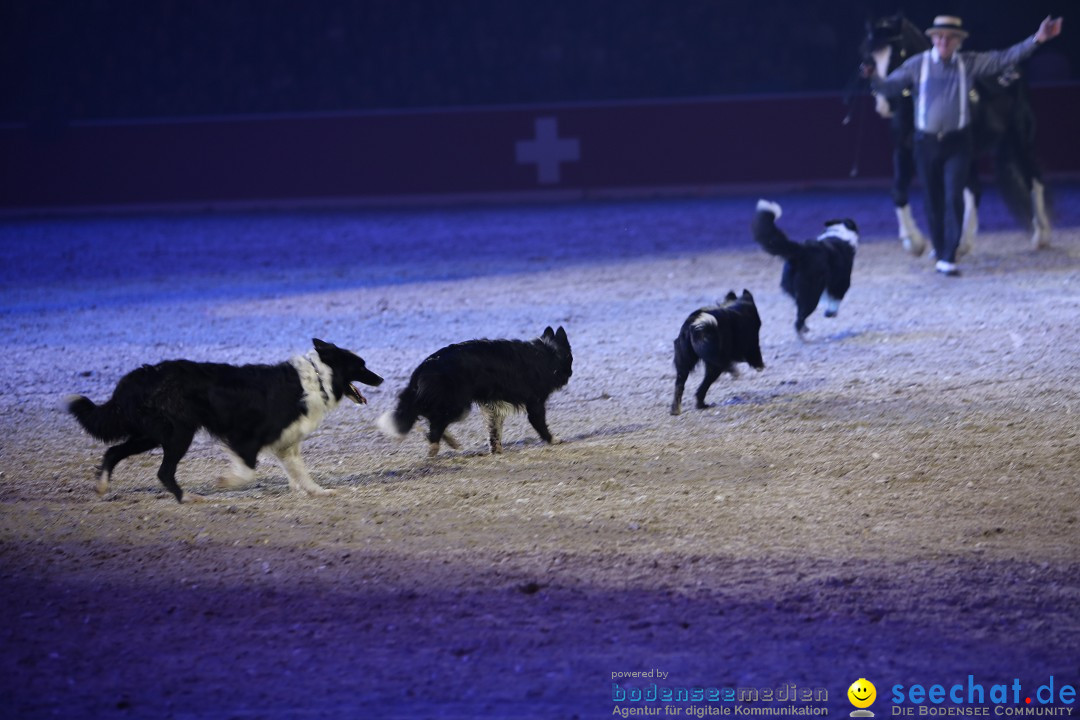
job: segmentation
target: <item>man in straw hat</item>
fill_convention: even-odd
[[[924,190],[931,236],[937,261],[935,270],[947,276],[959,275],[956,259],[962,233],[964,204],[963,193],[972,161],[973,145],[971,131],[970,91],[976,78],[996,75],[1029,57],[1039,45],[1059,35],[1062,28],[1062,18],[1045,18],[1035,34],[1005,50],[984,52],[960,52],[962,42],[968,35],[959,16],[939,15],[926,33],[934,43],[931,49],[911,57],[885,78],[880,78],[871,64],[864,69],[875,91],[886,94],[898,94],[910,88],[915,102],[915,157],[919,178]]]

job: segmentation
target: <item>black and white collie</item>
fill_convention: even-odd
[[[414,371],[406,388],[400,393],[397,407],[379,418],[377,424],[387,435],[400,439],[410,431],[419,416],[428,418],[429,458],[437,455],[442,439],[454,450],[461,446],[446,430],[450,424],[465,418],[474,402],[485,413],[492,454],[502,453],[502,428],[505,417],[513,411],[524,409],[531,424],[544,442],[553,444],[558,442],[548,428],[546,420],[546,401],[554,391],[566,385],[572,374],[572,352],[565,330],[560,326],[555,332],[547,326],[540,338],[531,341],[513,340],[475,340],[447,346],[428,357]]]
[[[345,397],[362,404],[367,401],[351,383],[357,382],[377,387],[383,379],[366,368],[363,358],[336,346],[314,338],[314,350],[276,365],[235,365],[175,360],[140,367],[120,379],[110,400],[100,406],[80,395],[68,399],[68,409],[90,435],[107,443],[123,441],[107,450],[99,469],[98,494],[107,492],[113,469],[123,459],[161,446],[164,456],[157,475],[161,482],[181,503],[185,497],[174,476],[177,466],[199,429],[204,429],[224,444],[233,461],[232,472],[219,480],[219,487],[239,487],[254,480],[257,455],[267,449],[278,458],[288,475],[290,488],[313,495],[331,494],[311,479],[300,456],[300,443],[319,426],[325,415]]]
[[[741,297],[730,291],[722,304],[696,310],[685,320],[674,343],[674,361],[676,372],[675,389],[671,415],[679,415],[686,381],[691,371],[700,361],[704,363],[705,376],[696,393],[696,408],[706,409],[705,397],[711,385],[725,371],[737,378],[736,362],[745,362],[759,371],[764,368],[759,342],[761,322],[754,300],[749,291],[744,289]]]
[[[825,316],[830,318],[837,315],[840,303],[850,287],[854,258],[858,244],[858,228],[852,219],[828,220],[825,224],[825,231],[815,239],[810,239],[801,244],[792,241],[775,223],[781,215],[781,207],[773,202],[759,199],[752,225],[754,238],[768,253],[785,259],[781,282],[782,289],[795,300],[797,311],[795,329],[801,338],[807,329],[806,320],[815,310],[822,299],[826,301]]]

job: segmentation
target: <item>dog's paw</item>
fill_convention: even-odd
[[[208,498],[198,494],[187,492],[185,492],[182,497],[182,503],[199,504],[210,502]]]
[[[553,435],[548,443],[551,445],[557,445],[564,444],[564,441],[558,437]]]
[[[315,488],[311,488],[306,491],[309,496],[316,497],[324,497],[337,495],[338,493],[337,489],[324,488],[320,486],[316,486]]]

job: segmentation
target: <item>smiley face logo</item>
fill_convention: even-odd
[[[874,685],[864,678],[860,678],[850,686],[847,693],[850,702],[857,708],[867,708],[872,704],[876,698],[876,689]]]

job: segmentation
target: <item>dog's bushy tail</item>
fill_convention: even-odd
[[[126,439],[131,435],[115,403],[111,401],[98,405],[86,397],[73,395],[67,398],[66,403],[68,412],[72,414],[86,432],[95,438],[104,442],[114,442]]]
[[[755,241],[770,254],[787,259],[791,259],[801,253],[802,249],[801,245],[789,239],[787,235],[776,226],[776,221],[781,215],[781,207],[776,203],[759,199],[752,224],[752,230]]]
[[[409,433],[418,418],[418,413],[416,408],[417,388],[411,383],[399,396],[397,408],[381,415],[376,422],[377,427],[385,434],[399,440]]]

